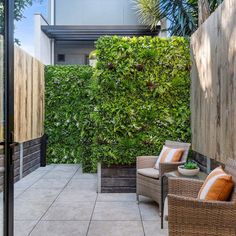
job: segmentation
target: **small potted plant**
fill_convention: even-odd
[[[97,53],[95,49],[94,51],[92,51],[89,55],[89,65],[93,67],[96,67],[97,61],[97,54],[96,56]]]
[[[196,163],[191,161],[188,161],[190,162],[186,162],[184,165],[180,165],[178,168],[179,173],[186,176],[194,176],[198,174],[200,170],[200,169]]]

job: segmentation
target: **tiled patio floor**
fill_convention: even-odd
[[[87,236],[156,236],[161,236],[168,235],[166,224],[164,230],[160,230],[160,219],[157,206],[153,202],[146,198],[141,198],[141,203],[137,205],[135,194],[96,194],[97,180],[97,176],[93,174],[83,174],[80,165],[51,165],[44,168],[40,168],[19,182],[15,184],[15,236]]]

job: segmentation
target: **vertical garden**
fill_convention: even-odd
[[[190,141],[190,63],[189,42],[183,38],[175,37],[166,39],[155,37],[137,37],[130,38],[113,36],[115,37],[102,37],[96,42],[97,60],[97,66],[93,69],[87,66],[51,66],[46,68],[46,132],[49,136],[48,157],[50,162],[59,163],[71,163],[81,162],[86,171],[95,171],[98,160],[109,164],[134,164],[136,156],[145,154],[150,155],[157,154],[166,139],[185,141]]]

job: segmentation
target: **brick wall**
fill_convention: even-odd
[[[23,143],[23,160],[22,173],[22,177],[24,177],[26,176],[35,170],[40,167],[41,159],[41,139],[39,138],[40,139],[36,139]],[[20,178],[20,169],[21,171],[20,164],[20,146],[18,146],[15,148],[15,152],[13,156],[14,164],[14,176],[15,182],[19,180]]]
[[[20,145],[16,146],[15,148],[13,156],[14,166],[14,180],[15,182],[19,181],[21,176],[24,177],[26,176],[41,166],[41,138],[40,138],[25,142],[22,144],[23,158],[23,164],[21,168],[20,165]],[[3,181],[3,174],[2,167],[4,166],[4,162],[3,153],[2,155],[3,150],[0,150],[1,151],[0,158],[0,191],[2,191]],[[22,172],[22,174],[19,173]]]

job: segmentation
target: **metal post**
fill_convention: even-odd
[[[209,174],[211,171],[211,159],[207,157],[207,173]]]
[[[13,209],[14,201],[14,167],[13,163],[14,141],[14,83],[14,25],[14,0],[4,0],[4,36],[4,117],[5,121],[4,126],[4,139],[5,143],[4,148],[4,165],[5,169],[4,182],[4,236],[13,236],[14,232],[14,213]]]

